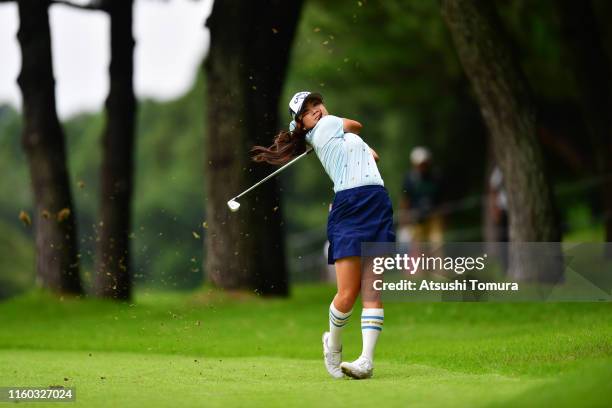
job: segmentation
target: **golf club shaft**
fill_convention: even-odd
[[[313,148],[308,148],[305,152],[298,156],[293,159],[261,180],[246,190],[230,200],[230,201],[235,200],[257,187],[266,181],[287,168],[306,155],[313,151]]]

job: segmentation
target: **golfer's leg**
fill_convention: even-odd
[[[329,346],[332,350],[340,350],[342,344],[341,335],[343,327],[345,326],[352,311],[353,305],[359,293],[360,287],[360,257],[355,256],[351,257],[347,257],[336,260],[335,264],[337,283],[337,292],[330,306],[329,315],[329,325],[330,329]]]
[[[374,360],[374,352],[379,335],[382,331],[384,318],[384,311],[379,291],[374,290],[372,286],[373,280],[375,276],[372,272],[372,265],[370,264],[365,266],[363,273],[362,285],[364,293],[362,293],[363,307],[361,318],[361,322],[363,346],[362,353],[360,358],[365,358],[371,362]]]
[[[347,281],[351,282],[351,288],[362,290],[362,296],[364,307],[362,314],[363,351],[361,356],[356,360],[352,362],[341,362],[341,368],[343,373],[351,377],[359,379],[368,378],[372,376],[373,370],[373,351],[376,341],[377,336],[382,328],[382,304],[378,295],[373,291],[369,290],[373,279],[373,274],[368,272],[368,270],[364,270],[362,275],[360,258],[352,263],[350,268],[351,274]],[[358,277],[359,285],[353,281],[354,277]],[[364,266],[369,269],[371,273],[371,263]],[[356,299],[356,292],[352,299]],[[375,335],[370,332],[376,331]]]
[[[335,263],[337,284],[337,293],[333,302],[334,306],[340,311],[345,313],[351,310],[359,293],[361,284],[361,273],[360,269],[361,265],[361,259],[358,255],[337,259]]]

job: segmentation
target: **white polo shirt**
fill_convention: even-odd
[[[320,119],[313,129],[306,134],[306,142],[311,145],[333,183],[335,192],[366,185],[384,185],[375,161],[368,145],[356,134],[344,132],[342,118],[331,115],[326,115]]]

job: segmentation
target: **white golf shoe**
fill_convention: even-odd
[[[340,365],[342,355],[342,351],[331,351],[327,343],[330,333],[325,331],[322,338],[324,360],[325,366],[330,375],[334,378],[338,379],[344,377]]]
[[[342,362],[340,366],[343,373],[355,379],[364,379],[371,378],[373,374],[373,364],[371,360],[365,357],[361,356],[358,359],[352,362]]]

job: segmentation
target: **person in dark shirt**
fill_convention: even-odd
[[[398,242],[407,243],[424,242],[439,243],[443,242],[443,218],[438,209],[441,201],[442,185],[440,176],[433,170],[431,154],[426,147],[415,147],[412,151],[410,157],[412,168],[404,177],[402,196],[400,204]]]

